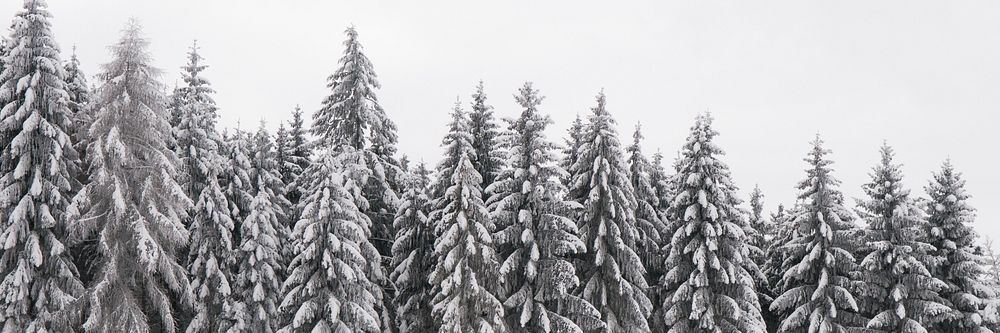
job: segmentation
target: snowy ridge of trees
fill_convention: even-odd
[[[218,129],[219,112],[197,43],[188,51],[181,82],[167,95],[138,22],[130,21],[90,87],[75,51],[62,63],[45,0],[25,0],[0,48],[0,332],[508,332],[543,333],[650,332],[916,332],[981,333],[1000,331],[1000,257],[989,240],[979,240],[964,178],[949,159],[932,174],[922,199],[902,187],[903,175],[890,146],[882,146],[882,158],[862,188],[866,198],[848,203],[834,175],[830,153],[818,136],[810,142],[805,179],[797,183],[797,200],[765,212],[763,190],[755,186],[744,204],[719,146],[711,114],[699,115],[676,159],[668,162],[659,151],[647,156],[639,127],[624,146],[602,90],[588,117],[576,116],[560,146],[545,136],[554,122],[539,109],[543,98],[529,81],[514,94],[518,114],[497,124],[502,110],[488,104],[483,81],[475,85],[469,105],[456,100],[434,171],[397,153],[397,128],[375,96],[381,85],[353,27],[345,30],[344,52],[328,82],[329,94],[311,115],[296,105],[271,135],[262,123],[256,130]]]

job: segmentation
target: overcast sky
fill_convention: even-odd
[[[524,81],[533,81],[546,98],[540,108],[556,120],[551,139],[560,141],[574,115],[588,113],[597,92],[603,87],[623,138],[629,141],[635,122],[643,122],[647,153],[660,149],[672,157],[684,140],[696,114],[708,110],[715,114],[719,145],[729,153],[724,157],[744,193],[759,182],[770,210],[779,202],[792,204],[803,169],[809,141],[817,131],[827,140],[845,195],[858,198],[884,139],[895,148],[909,187],[920,196],[932,172],[948,157],[965,174],[981,233],[1000,239],[1000,173],[997,166],[1000,140],[1000,1],[649,1],[611,4],[605,1],[438,1],[76,0],[49,0],[56,37],[67,57],[74,43],[85,70],[92,75],[109,57],[106,47],[116,41],[128,16],[143,22],[158,66],[166,71],[163,81],[173,87],[192,41],[196,38],[210,68],[204,73],[217,91],[223,126],[255,127],[262,118],[273,128],[298,104],[311,114],[327,94],[326,81],[341,54],[344,27],[355,25],[383,86],[378,99],[399,128],[400,150],[414,159],[436,162],[450,109],[458,95],[466,104],[477,80],[484,79],[489,99],[500,116],[514,116],[519,112],[512,96]],[[0,0],[0,16],[10,18],[20,6],[21,1]]]

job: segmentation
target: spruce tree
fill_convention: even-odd
[[[641,131],[641,125],[637,124],[633,136],[633,143],[625,149],[628,156],[629,181],[635,193],[636,203],[635,211],[636,225],[639,235],[636,245],[636,251],[642,260],[651,281],[658,281],[663,272],[662,259],[660,252],[662,242],[661,233],[666,232],[666,227],[656,209],[657,201],[656,192],[651,179],[651,171],[652,167],[641,150],[641,142],[643,138]]]
[[[493,115],[493,107],[485,103],[487,99],[482,81],[476,86],[476,91],[472,96],[471,112],[469,112],[470,128],[474,153],[472,160],[476,169],[483,177],[482,187],[484,191],[495,182],[504,165],[503,155],[500,150],[499,139],[499,128]]]
[[[843,204],[843,196],[838,189],[840,182],[832,175],[831,162],[826,156],[831,151],[823,147],[823,141],[817,136],[808,157],[804,159],[811,166],[806,170],[807,178],[798,184],[801,207],[791,219],[795,227],[795,236],[789,243],[781,245],[789,256],[788,261],[795,263],[785,272],[781,281],[783,293],[774,300],[771,309],[785,315],[778,332],[850,332],[865,325],[866,320],[858,314],[858,302],[851,291],[855,282],[851,276],[857,267],[852,251],[859,233],[853,222],[854,217]],[[759,218],[762,210],[755,207],[753,216]],[[760,198],[759,191],[755,189],[753,198]]]
[[[194,315],[185,331],[189,333],[200,332],[223,332],[232,325],[231,316],[227,311],[233,307],[232,286],[233,276],[229,267],[234,259],[232,242],[233,222],[227,208],[228,201],[219,184],[217,178],[223,159],[215,152],[199,157],[214,165],[208,169],[208,181],[200,193],[194,209],[194,214],[190,228],[190,248],[189,271],[191,278],[191,288],[195,298]]]
[[[670,201],[674,194],[671,190],[670,185],[670,177],[667,173],[663,165],[663,156],[661,152],[657,151],[653,156],[650,174],[650,182],[655,192],[655,208],[661,220],[665,225],[670,223],[667,217],[667,212],[670,205]],[[664,245],[668,245],[670,235],[664,234],[660,236],[664,238]]]
[[[568,133],[568,137],[564,139],[563,157],[560,162],[560,165],[564,170],[571,171],[578,159],[578,152],[583,140],[584,128],[584,122],[578,113],[571,126],[567,131]],[[572,186],[572,174],[567,174],[562,180],[563,183],[567,188]]]
[[[82,327],[87,332],[127,331],[134,332],[174,332],[176,328],[174,303],[192,304],[187,271],[177,261],[177,251],[187,244],[189,235],[182,222],[191,203],[184,190],[175,180],[177,158],[166,146],[171,137],[163,86],[156,78],[161,72],[150,65],[149,42],[142,36],[139,24],[131,20],[119,42],[111,47],[113,60],[103,66],[102,83],[94,102],[95,118],[89,131],[92,141],[88,148],[91,167],[90,182],[76,196],[70,210],[72,240],[100,238],[95,279],[89,285],[86,320]]]
[[[92,99],[92,92],[85,75],[80,67],[80,62],[76,54],[76,47],[74,46],[70,60],[66,63],[64,67],[66,74],[66,90],[69,95],[68,102],[68,106],[72,114],[72,118],[70,134],[72,139],[75,150],[81,155],[80,159],[82,164],[86,162],[86,158],[84,154],[87,146],[87,132],[93,119],[92,110],[88,107]],[[84,166],[82,169],[87,170]]]
[[[383,279],[378,251],[369,240],[371,221],[363,213],[368,202],[360,195],[362,186],[372,174],[366,167],[365,155],[346,145],[325,149],[298,181],[307,195],[298,203],[301,215],[293,231],[293,247],[301,250],[290,263],[289,274],[282,287],[284,297],[278,309],[291,320],[281,329],[288,332],[312,331],[329,332],[383,332],[378,307],[383,297],[378,281]]]
[[[713,118],[708,114],[698,116],[683,148],[682,157],[677,161],[678,173],[674,178],[678,190],[672,202],[668,217],[675,222],[670,230],[671,243],[665,264],[669,269],[661,281],[668,293],[664,302],[664,322],[672,332],[764,332],[764,326],[755,285],[756,266],[752,262],[745,232],[747,225],[742,212],[735,204],[736,187],[732,182],[728,166],[719,159],[725,153],[713,142],[718,133],[712,127]]]
[[[438,236],[443,232],[442,227],[444,210],[447,206],[447,191],[453,184],[450,175],[454,174],[463,155],[470,154],[466,149],[466,144],[471,145],[472,138],[469,134],[469,121],[466,114],[462,109],[460,101],[456,101],[451,113],[452,120],[449,124],[449,130],[442,140],[441,146],[445,147],[445,151],[435,170],[435,180],[429,187],[431,209],[428,218],[434,230],[434,234]]]
[[[863,283],[858,286],[859,301],[868,306],[861,309],[869,311],[873,316],[866,327],[889,332],[923,332],[951,311],[937,292],[947,287],[945,283],[932,276],[926,264],[928,252],[934,247],[920,240],[924,222],[922,213],[909,196],[909,191],[903,188],[900,166],[893,161],[894,153],[891,147],[883,145],[881,149],[881,161],[870,173],[871,181],[862,186],[869,199],[859,202],[859,214],[868,224],[866,240],[871,251],[861,262],[862,269],[861,276]]]
[[[280,178],[270,137],[262,123],[253,138],[253,150],[250,173],[255,195],[248,214],[242,225],[240,244],[238,248],[238,260],[235,278],[236,290],[235,294],[236,304],[232,310],[235,323],[233,331],[273,332],[280,328],[279,318],[275,318],[281,296],[283,248],[290,248],[284,243],[288,233],[282,222],[288,203],[283,194],[284,185]]]
[[[78,159],[70,134],[74,114],[68,103],[67,74],[60,63],[59,52],[51,31],[51,15],[44,0],[24,1],[24,8],[14,17],[10,38],[13,46],[3,58],[6,65],[0,73],[0,99],[4,102],[0,111],[0,138],[6,142],[0,149],[0,221],[2,245],[0,256],[0,327],[5,332],[29,332],[70,331],[55,316],[84,292],[76,267],[65,245],[67,222],[65,215],[73,191],[77,186],[76,176]]]
[[[466,332],[504,332],[502,317],[504,313],[503,306],[496,296],[498,281],[496,273],[497,261],[492,239],[493,225],[483,200],[480,186],[482,179],[475,170],[470,160],[472,152],[470,140],[462,140],[463,152],[452,175],[452,185],[446,192],[446,204],[442,217],[443,234],[435,240],[434,250],[437,264],[430,276],[430,282],[440,288],[432,299],[433,313],[439,332],[461,333]],[[465,138],[470,137],[466,131]]]
[[[387,271],[392,264],[391,249],[395,234],[392,226],[396,211],[397,201],[398,181],[401,171],[394,156],[397,137],[395,124],[389,119],[379,103],[375,93],[380,87],[371,62],[364,53],[355,28],[346,28],[345,53],[339,60],[340,66],[327,80],[331,93],[323,102],[320,110],[313,114],[312,134],[319,138],[319,144],[327,147],[345,145],[361,153],[365,158],[365,166],[372,174],[362,186],[364,198],[369,202],[362,211],[372,222],[371,242],[375,245],[383,259],[381,272]],[[384,305],[391,304],[393,298],[391,282],[375,281],[385,287],[384,299],[378,301],[386,331],[395,332],[392,308]]]
[[[495,233],[495,241],[511,249],[505,256],[500,267],[501,296],[504,300],[508,332],[574,332],[593,331],[603,327],[600,314],[595,307],[573,293],[580,284],[570,257],[586,252],[586,246],[578,235],[578,230],[573,217],[576,205],[562,198],[565,191],[560,180],[567,172],[558,166],[556,155],[557,146],[545,138],[545,129],[553,120],[536,110],[541,98],[528,82],[520,89],[516,99],[523,109],[521,116],[511,124],[511,133],[507,135],[504,144],[508,148],[510,168],[503,171],[494,186],[495,190],[490,199],[490,209],[495,223],[504,227]]]
[[[300,107],[297,105],[292,114],[292,119],[289,123],[289,130],[286,137],[280,138],[285,142],[279,145],[282,149],[284,157],[291,164],[284,167],[286,169],[284,176],[286,184],[294,184],[296,180],[302,173],[310,165],[312,153],[304,126],[303,114]],[[288,189],[286,196],[293,205],[298,203],[299,199],[303,194],[301,189],[292,187]],[[283,126],[279,128],[279,137],[282,137]]]
[[[568,197],[584,207],[577,220],[580,236],[588,249],[582,256],[577,270],[582,282],[579,295],[598,309],[603,316],[607,332],[650,332],[647,320],[653,308],[645,292],[647,287],[646,272],[636,249],[639,236],[635,219],[636,201],[623,151],[618,139],[614,121],[606,108],[605,96],[602,91],[597,97],[597,106],[593,108],[578,151],[578,159],[571,171],[574,176]]]
[[[758,185],[755,185],[750,194],[750,210],[749,223],[752,228],[758,232],[749,239],[750,244],[760,249],[766,248],[767,242],[767,236],[769,233],[770,227],[768,222],[763,215],[764,205],[763,200],[764,196]],[[763,263],[764,257],[764,253],[752,253],[751,257],[760,267]]]
[[[236,129],[232,135],[227,135],[223,138],[222,151],[226,158],[222,163],[225,167],[225,171],[220,180],[226,198],[228,202],[228,212],[234,224],[234,236],[237,245],[241,242],[242,223],[250,213],[250,209],[255,193],[256,182],[250,177],[253,167],[251,161],[251,142],[252,138],[250,134],[240,129]]]
[[[182,75],[185,85],[180,87],[176,90],[177,99],[181,101],[177,106],[179,114],[178,124],[174,129],[177,145],[175,150],[181,163],[182,176],[179,181],[185,189],[187,194],[192,201],[198,200],[202,191],[207,185],[213,176],[209,174],[212,168],[218,167],[223,160],[214,158],[220,153],[221,139],[216,129],[218,118],[217,108],[212,97],[214,90],[210,87],[210,83],[200,74],[208,67],[202,63],[203,58],[198,52],[199,48],[195,42],[188,53],[188,62],[182,69]]]
[[[966,203],[970,196],[965,192],[965,182],[960,172],[956,171],[950,161],[945,161],[939,171],[933,174],[933,178],[924,189],[932,201],[926,207],[930,230],[928,242],[936,248],[929,255],[941,264],[931,268],[932,275],[948,285],[939,293],[945,300],[949,301],[953,309],[957,311],[956,315],[937,324],[932,330],[940,332],[979,332],[984,323],[982,312],[991,301],[996,301],[998,295],[995,287],[984,282],[987,273],[984,267],[987,263],[987,259],[976,250],[978,236],[972,226],[974,222],[974,209]]]
[[[411,177],[406,181],[407,189],[403,195],[394,225],[398,233],[393,245],[393,271],[390,277],[395,284],[396,292],[394,303],[397,313],[396,320],[401,333],[409,333],[430,332],[435,330],[429,305],[433,295],[433,290],[427,277],[434,268],[434,255],[433,251],[434,233],[427,216],[429,212],[429,200],[427,191],[430,181],[430,172],[423,163],[420,163]]]

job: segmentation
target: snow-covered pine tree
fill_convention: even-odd
[[[113,60],[103,66],[102,82],[93,105],[95,117],[89,132],[91,139],[88,155],[91,163],[90,182],[75,196],[68,218],[77,222],[70,225],[72,240],[77,241],[94,237],[100,239],[95,279],[89,286],[86,320],[82,327],[87,332],[128,331],[133,332],[172,332],[176,330],[174,302],[192,304],[186,270],[179,264],[176,256],[179,249],[187,244],[189,235],[182,222],[191,203],[184,190],[175,180],[177,160],[166,144],[171,138],[163,86],[157,79],[161,72],[150,65],[149,42],[143,37],[138,22],[130,21],[118,42],[111,47]]]
[[[661,219],[665,224],[669,224],[667,217],[667,213],[673,194],[670,188],[670,177],[667,173],[663,165],[663,154],[658,151],[653,155],[652,166],[650,173],[650,182],[655,191],[656,203],[654,207]],[[665,238],[663,245],[668,245],[670,235],[664,235],[660,236]]]
[[[982,312],[990,301],[996,301],[997,291],[994,287],[984,282],[986,258],[977,253],[978,236],[972,226],[974,222],[974,209],[966,203],[969,197],[965,190],[965,182],[960,172],[956,171],[950,161],[946,160],[939,171],[933,174],[933,178],[925,188],[931,201],[927,208],[927,213],[930,230],[928,237],[929,243],[936,248],[929,253],[940,265],[931,268],[932,275],[943,281],[947,286],[939,294],[949,302],[958,315],[938,323],[932,330],[940,332],[979,332],[984,323]]]
[[[536,110],[541,98],[529,81],[520,89],[516,99],[523,109],[520,117],[512,122],[510,130],[504,137],[504,145],[509,151],[508,161],[511,168],[504,170],[494,184],[489,206],[495,223],[503,227],[494,234],[496,242],[511,250],[504,254],[500,268],[501,299],[505,299],[507,332],[580,332],[597,330],[603,327],[600,314],[595,307],[573,293],[580,283],[570,257],[587,251],[585,245],[578,235],[577,227],[573,218],[577,205],[562,198],[565,191],[560,180],[567,172],[557,165],[556,155],[557,146],[545,138],[545,129],[553,120]]]
[[[207,183],[200,193],[194,209],[192,222],[190,226],[189,271],[191,278],[191,290],[195,297],[194,314],[186,329],[187,333],[204,332],[223,332],[232,326],[232,314],[227,312],[234,307],[231,282],[234,281],[230,267],[233,262],[233,222],[227,208],[228,201],[219,184],[217,177],[225,160],[216,152],[202,151],[207,154],[198,157],[211,165],[207,170]]]
[[[750,251],[744,230],[747,226],[740,209],[736,205],[736,187],[732,182],[728,166],[719,159],[724,153],[713,141],[718,134],[712,127],[713,119],[710,114],[699,115],[683,148],[681,158],[677,161],[678,173],[674,178],[678,192],[672,201],[669,217],[673,222],[670,233],[671,243],[665,264],[669,269],[661,282],[668,292],[663,306],[665,325],[674,332],[764,332],[765,329],[755,288],[755,266],[749,256]]]
[[[254,196],[247,218],[243,221],[235,277],[235,295],[236,305],[231,309],[235,324],[232,329],[235,333],[248,331],[270,333],[280,329],[280,321],[276,316],[281,295],[282,255],[288,247],[285,240],[289,235],[282,222],[289,203],[283,196],[284,185],[281,180],[269,135],[262,122],[253,138],[251,167],[250,173]]]
[[[371,175],[362,186],[364,198],[369,202],[362,211],[371,221],[371,242],[375,245],[383,259],[382,263],[383,271],[387,271],[392,264],[391,249],[395,234],[392,226],[396,211],[398,184],[397,179],[401,173],[394,156],[398,139],[395,124],[389,119],[380,105],[375,93],[380,87],[371,62],[364,53],[354,26],[345,30],[348,39],[344,41],[345,51],[339,62],[341,66],[327,79],[331,94],[323,100],[321,109],[314,113],[311,132],[319,139],[321,144],[331,146],[346,145],[363,154]],[[391,304],[393,297],[390,281],[375,281],[385,287],[384,300],[378,300],[385,331],[395,332]]]
[[[499,142],[499,127],[493,115],[493,107],[486,104],[487,97],[484,91],[483,81],[479,81],[475,92],[472,96],[471,110],[468,114],[474,154],[472,160],[474,165],[483,178],[482,189],[486,190],[496,180],[505,164]]]
[[[657,250],[661,260],[657,263],[654,272],[650,272],[650,288],[648,292],[653,306],[653,311],[649,319],[650,327],[653,332],[663,332],[667,330],[663,321],[663,311],[662,304],[665,291],[660,282],[665,269],[662,265],[665,254],[669,252],[670,237],[667,233],[670,229],[668,217],[668,210],[673,193],[670,187],[670,179],[663,165],[663,155],[658,150],[653,156],[651,164],[649,180],[654,192],[652,200],[654,209],[664,227],[660,235],[661,239],[660,246]],[[659,276],[654,276],[656,270],[659,270]]]
[[[572,170],[578,159],[578,152],[583,140],[584,130],[584,123],[580,115],[578,113],[571,126],[567,131],[568,137],[564,139],[563,157],[560,162],[560,167],[568,172]],[[572,176],[574,175],[568,173],[562,180],[564,186],[568,188],[572,186]]]
[[[597,105],[593,108],[578,151],[578,160],[572,167],[573,184],[569,192],[569,198],[584,206],[577,221],[581,238],[586,244],[587,252],[581,255],[577,271],[583,283],[579,295],[598,309],[603,316],[607,332],[649,332],[648,318],[652,310],[652,305],[645,292],[648,287],[645,269],[636,250],[639,234],[635,219],[636,200],[629,178],[629,171],[613,120],[606,108],[606,99],[603,91],[596,97]]]
[[[642,260],[650,281],[659,281],[659,277],[666,271],[662,268],[663,258],[660,252],[662,245],[661,233],[666,232],[666,227],[656,209],[657,202],[656,191],[652,184],[650,163],[642,152],[641,143],[643,136],[641,132],[641,125],[637,123],[633,136],[633,143],[626,148],[630,184],[634,190],[636,201],[635,213],[636,225],[639,235],[636,244],[636,252]],[[658,304],[653,307],[658,308]]]
[[[340,332],[382,332],[378,307],[383,298],[382,290],[377,281],[383,280],[380,255],[369,240],[371,222],[363,212],[367,203],[362,194],[362,186],[371,175],[364,154],[345,144],[321,150],[318,160],[309,167],[298,181],[307,194],[299,203],[301,215],[293,230],[293,246],[301,250],[290,263],[289,274],[282,287],[284,296],[279,310],[292,319],[279,331],[286,332],[315,331]]]
[[[71,330],[55,318],[56,314],[82,294],[84,289],[71,256],[64,243],[67,220],[64,213],[69,205],[72,192],[78,187],[76,177],[78,158],[70,136],[73,114],[68,104],[67,77],[59,58],[59,50],[51,31],[50,15],[45,0],[24,1],[24,8],[14,17],[10,37],[12,47],[3,59],[7,65],[0,73],[0,100],[4,101],[0,114],[0,139],[5,141],[0,150],[0,237],[3,241],[0,253],[0,327],[5,332],[42,332]]]
[[[769,234],[770,227],[768,222],[763,215],[764,205],[763,200],[764,196],[758,185],[756,185],[750,194],[750,210],[749,223],[752,228],[759,233],[752,235],[749,240],[750,244],[758,248],[762,249],[766,248],[767,242],[766,236]],[[764,253],[752,253],[750,257],[761,267],[764,257]]]
[[[309,143],[304,123],[303,113],[297,104],[292,114],[292,119],[289,123],[289,130],[284,138],[282,138],[285,142],[278,147],[283,147],[283,155],[291,165],[285,166],[286,170],[283,174],[286,184],[294,184],[297,179],[311,163],[312,149]],[[286,191],[286,196],[293,205],[296,205],[303,194],[301,190],[293,186]],[[284,128],[283,126],[279,128],[279,137]]]
[[[442,140],[441,146],[446,149],[434,172],[435,176],[433,183],[429,185],[430,210],[428,218],[434,230],[434,235],[439,236],[443,231],[443,218],[444,210],[448,205],[446,192],[452,185],[452,177],[463,155],[470,153],[465,150],[466,143],[471,146],[472,139],[469,133],[469,121],[466,114],[463,110],[460,101],[456,101],[451,113],[452,121],[448,124],[449,130]]]
[[[867,239],[871,251],[861,262],[862,270],[860,275],[863,283],[859,285],[857,295],[864,311],[868,311],[873,315],[866,327],[889,332],[923,332],[952,312],[937,293],[948,285],[932,276],[926,264],[927,254],[934,247],[920,240],[924,225],[922,213],[909,196],[909,190],[903,188],[900,166],[893,161],[894,153],[891,147],[884,144],[881,148],[881,161],[870,174],[872,180],[862,186],[869,199],[859,202],[858,214],[868,222]]]
[[[255,195],[255,182],[251,177],[252,166],[251,161],[251,145],[252,135],[240,129],[236,129],[232,135],[224,135],[222,149],[225,158],[222,163],[225,168],[224,174],[218,178],[228,201],[228,211],[234,224],[235,244],[241,243],[242,222],[246,219],[249,214],[251,205]]]
[[[499,285],[496,270],[498,263],[493,247],[493,225],[483,200],[480,185],[482,181],[470,160],[472,152],[470,137],[467,131],[460,142],[463,152],[453,173],[451,186],[446,192],[446,207],[442,215],[443,234],[435,242],[434,249],[437,264],[430,276],[431,283],[439,288],[432,301],[434,318],[439,328],[438,332],[458,333],[469,332],[504,332],[503,319],[503,306],[494,293]]]
[[[175,98],[179,101],[177,107],[179,114],[178,124],[174,129],[176,140],[176,153],[181,162],[181,174],[180,181],[190,199],[195,202],[201,195],[202,189],[206,187],[212,176],[208,173],[215,171],[219,174],[221,170],[211,170],[225,160],[217,159],[220,151],[221,138],[216,128],[218,117],[217,108],[211,95],[215,93],[209,82],[200,74],[208,67],[202,63],[203,57],[198,53],[199,49],[195,41],[188,53],[188,63],[182,67],[182,75],[185,85],[176,89]]]
[[[851,251],[859,235],[859,230],[853,222],[854,216],[843,204],[843,196],[838,189],[840,182],[832,175],[831,162],[826,156],[831,151],[823,147],[823,142],[818,136],[811,142],[812,148],[805,160],[809,165],[806,179],[798,183],[801,207],[791,219],[795,227],[795,236],[790,242],[782,245],[793,265],[785,272],[781,281],[783,293],[775,299],[771,306],[771,310],[783,314],[783,320],[778,332],[849,332],[865,325],[866,319],[859,315],[857,301],[851,291],[855,282],[851,275],[856,269],[856,262]],[[762,209],[753,210],[755,217],[760,217]],[[760,197],[759,190],[755,189],[753,197]]]
[[[66,90],[69,95],[68,102],[68,106],[72,114],[72,125],[70,131],[71,138],[73,139],[74,147],[81,156],[80,161],[85,164],[86,160],[84,153],[87,147],[86,132],[89,128],[92,121],[92,113],[89,107],[92,97],[91,89],[85,75],[80,67],[80,62],[76,54],[76,48],[74,45],[70,60],[64,66],[66,74]],[[81,170],[87,170],[83,166]]]
[[[394,303],[397,314],[396,320],[400,333],[409,333],[432,332],[435,328],[429,304],[433,296],[433,289],[427,278],[434,267],[433,247],[434,241],[434,232],[427,217],[429,210],[429,199],[426,192],[430,182],[430,172],[423,163],[419,163],[410,179],[406,181],[407,190],[404,192],[394,225],[398,233],[393,245],[393,271],[390,277],[395,284],[396,292]]]

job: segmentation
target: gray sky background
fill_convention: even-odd
[[[729,153],[724,158],[745,194],[758,182],[765,193],[768,209],[794,200],[796,183],[803,178],[808,141],[819,131],[827,142],[846,196],[858,198],[884,139],[894,146],[911,190],[920,196],[932,172],[949,156],[966,177],[982,234],[1000,239],[1000,175],[998,164],[1000,84],[1000,1],[652,1],[611,3],[602,1],[385,1],[134,0],[49,0],[56,37],[67,57],[74,43],[88,75],[109,59],[106,47],[116,41],[128,16],[142,20],[158,66],[166,71],[164,82],[173,86],[192,40],[197,39],[210,68],[204,75],[214,84],[224,126],[256,127],[262,118],[274,129],[298,103],[310,114],[327,94],[326,81],[341,54],[344,27],[355,24],[383,85],[378,98],[399,128],[401,152],[434,163],[441,152],[439,143],[456,95],[467,104],[477,80],[484,79],[489,99],[500,116],[514,116],[519,112],[512,96],[523,81],[533,81],[546,98],[540,108],[555,120],[550,139],[560,141],[574,115],[588,113],[597,92],[604,87],[624,141],[629,141],[635,122],[642,121],[648,154],[659,148],[670,157],[681,145],[696,114],[709,109],[715,116],[720,146]],[[21,0],[0,0],[0,17],[9,19],[20,7]]]

